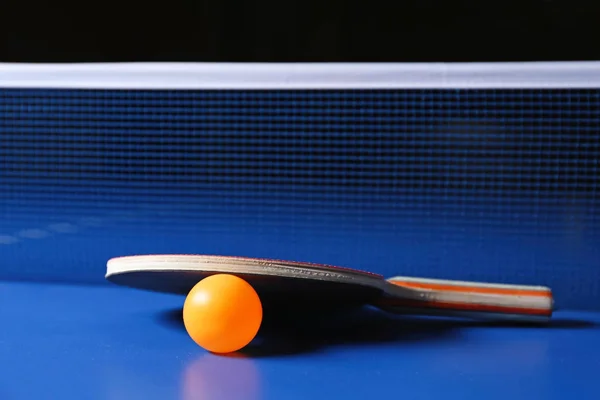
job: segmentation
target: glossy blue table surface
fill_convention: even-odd
[[[467,321],[398,317],[367,310],[322,327],[303,325],[255,343],[246,353],[235,356],[219,356],[207,353],[190,340],[182,325],[180,314],[183,298],[108,286],[75,286],[23,283],[0,283],[0,399],[231,399],[386,398],[504,399],[509,398],[548,399],[597,399],[600,392],[596,381],[600,367],[600,313],[557,312],[552,325],[543,328],[498,326]]]

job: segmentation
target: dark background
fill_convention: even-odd
[[[201,0],[149,2],[74,2],[1,0],[0,5],[0,61],[25,62],[156,61],[266,61],[280,62],[303,61],[525,61],[548,60],[600,60],[600,3],[590,1],[473,1],[391,0],[387,1],[299,0]]]

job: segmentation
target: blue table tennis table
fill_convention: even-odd
[[[549,328],[496,327],[464,322],[390,318],[368,313],[357,320],[331,328],[283,337],[277,345],[244,357],[217,356],[205,352],[189,339],[180,321],[181,298],[105,287],[25,283],[1,283],[1,291],[3,328],[0,332],[0,346],[3,363],[0,393],[3,399],[59,398],[68,399],[274,399],[329,398],[338,396],[350,399],[399,395],[419,399],[442,397],[452,399],[486,399],[521,398],[562,399],[569,395],[579,399],[593,398],[598,392],[596,380],[600,357],[600,314],[588,312],[558,312]]]

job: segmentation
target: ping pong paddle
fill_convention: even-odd
[[[529,322],[545,322],[551,318],[554,304],[551,291],[548,287],[482,283],[402,277],[385,278],[378,274],[352,269],[327,265],[266,259],[224,256],[200,255],[137,255],[113,258],[107,262],[106,279],[113,283],[129,287],[159,292],[186,295],[197,282],[212,274],[223,273],[236,275],[248,281],[256,290],[264,303],[275,305],[283,309],[292,307],[328,309],[337,309],[368,304],[389,312],[400,314],[413,313],[428,315],[456,316],[485,319],[511,320]]]

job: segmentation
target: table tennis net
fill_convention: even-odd
[[[596,88],[287,88],[243,89],[193,88],[105,88],[0,87],[0,232],[1,278],[101,281],[106,258],[133,253],[184,252],[274,257],[347,265],[383,273],[547,284],[553,285],[568,305],[585,307],[592,299],[600,300],[599,202],[600,90]]]

